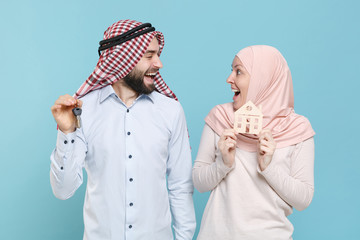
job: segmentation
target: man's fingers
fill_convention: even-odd
[[[60,96],[55,102],[55,104],[63,105],[68,106],[75,105],[77,102],[77,100],[73,97],[67,94],[66,95]]]
[[[51,112],[54,112],[61,108],[61,105],[56,104],[51,107]]]
[[[55,101],[55,105],[71,106],[76,104],[76,102],[75,102],[70,99],[65,99],[61,98],[60,100],[60,98]]]
[[[81,108],[83,104],[83,101],[77,99],[77,104],[79,108]]]

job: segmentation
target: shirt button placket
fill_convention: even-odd
[[[135,144],[133,136],[133,128],[132,123],[133,125],[132,115],[129,109],[126,109],[125,118],[125,124],[126,158],[127,158],[125,162],[126,166],[126,174],[127,178],[126,191],[126,198],[127,206],[125,210],[126,211],[126,215],[127,237],[131,238],[134,227],[134,223],[136,220],[135,209],[135,205],[134,203],[136,195],[136,175],[135,177],[136,169],[135,155],[137,154],[134,152]]]

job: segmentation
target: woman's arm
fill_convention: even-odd
[[[197,156],[194,165],[192,172],[192,175],[195,188],[200,192],[204,192],[212,190],[216,187],[235,166],[235,161],[230,168],[225,165],[222,159],[222,155],[217,147],[217,143],[220,138],[207,124],[205,124],[202,135]]]
[[[290,175],[283,170],[270,163],[264,171],[258,170],[264,177],[269,184],[277,193],[282,199],[295,208],[300,211],[306,209],[311,203],[314,191],[314,139],[312,138],[297,144],[296,145],[293,153],[291,156]]]

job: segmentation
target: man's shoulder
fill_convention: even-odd
[[[158,92],[154,91],[152,94],[153,99],[155,104],[159,107],[168,108],[177,108],[175,109],[181,108],[181,104],[179,102],[172,98],[166,96]]]

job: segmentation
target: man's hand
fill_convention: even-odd
[[[276,148],[276,143],[273,138],[271,131],[266,129],[264,129],[260,132],[259,136],[258,153],[258,160],[261,171],[264,171],[271,162],[272,161],[272,157]]]
[[[61,96],[56,100],[54,105],[51,107],[51,111],[55,120],[57,123],[60,130],[66,134],[72,132],[76,131],[75,123],[76,119],[72,111],[72,109],[76,106],[81,108],[82,104],[82,100],[78,100],[71,96],[67,94],[62,96]]]
[[[231,167],[232,167],[233,164],[235,160],[236,144],[236,139],[235,130],[233,129],[225,129],[218,142],[218,146],[221,152],[223,161],[226,166]]]

